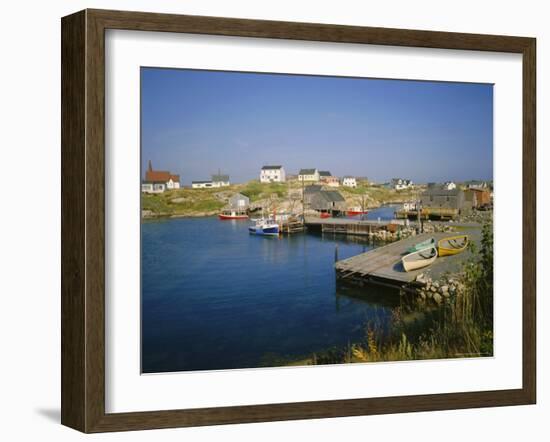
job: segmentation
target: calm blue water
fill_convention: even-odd
[[[335,281],[334,264],[335,248],[337,244],[340,259],[370,250],[374,246],[359,238],[307,233],[277,238],[250,236],[247,231],[248,221],[223,221],[213,218],[186,218],[142,223],[142,371],[146,373],[192,370],[228,369],[279,365],[337,346],[343,346],[363,338],[367,321],[387,322],[399,299],[394,293],[337,286]],[[383,208],[368,217],[388,217],[393,209]]]

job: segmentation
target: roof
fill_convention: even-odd
[[[486,193],[490,193],[490,191],[486,188],[477,188],[473,187],[475,188],[469,188],[465,191],[470,192],[477,192]]]
[[[332,176],[330,172],[331,171],[319,171],[319,175],[322,176]],[[313,171],[312,173],[314,173]]]
[[[318,193],[327,201],[332,202],[334,202],[345,201],[344,197],[337,191],[322,191]]]
[[[322,191],[323,187],[322,185],[309,185],[304,188],[305,193],[307,194],[314,193]]]
[[[238,198],[241,199],[249,199],[249,197],[240,193],[237,193],[230,197],[230,199]]]
[[[217,182],[228,182],[229,180],[229,175],[217,174],[213,175],[212,176],[212,181]]]
[[[421,195],[426,196],[457,196],[461,191],[462,190],[458,189],[447,190],[443,188],[437,187],[432,187],[434,188],[429,188]]]
[[[282,166],[280,165],[266,165],[262,167],[262,170],[275,170],[282,169]]]
[[[313,175],[318,170],[314,168],[312,169],[300,169],[299,174],[300,175]]]
[[[192,184],[201,184],[212,183],[212,181],[210,180],[203,181],[205,180],[201,181],[192,181]]]
[[[153,183],[165,183],[171,180],[175,182],[179,182],[179,175],[173,175],[168,171],[159,171],[147,170],[146,172],[145,181]]]
[[[355,179],[355,177],[351,176],[344,176],[343,179]]]

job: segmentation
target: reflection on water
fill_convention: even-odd
[[[374,246],[362,238],[308,233],[279,238],[256,237],[248,234],[246,221],[220,221],[215,218],[197,218],[144,222],[142,226],[142,366],[144,372],[156,372],[239,368],[278,365],[280,361],[298,359],[334,346],[342,346],[363,338],[365,325],[374,319],[381,325],[388,324],[393,308],[399,305],[399,295],[384,288],[363,289],[336,283],[334,271],[335,249],[340,260],[369,250]]]

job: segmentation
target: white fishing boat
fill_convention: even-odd
[[[274,220],[270,219],[261,218],[256,220],[254,225],[249,226],[249,233],[251,234],[265,236],[279,236],[279,225]]]

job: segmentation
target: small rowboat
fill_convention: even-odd
[[[434,246],[432,246],[427,248],[411,253],[407,255],[402,258],[402,265],[406,272],[412,271],[426,267],[433,263],[436,259],[438,255],[437,248]]]
[[[411,253],[434,246],[435,246],[436,242],[435,238],[432,237],[422,242],[416,244],[412,246],[407,249],[407,253]]]
[[[447,237],[442,239],[438,241],[438,250],[439,256],[444,256],[455,255],[460,253],[464,251],[468,245],[469,239],[468,235],[459,235],[457,236]]]

